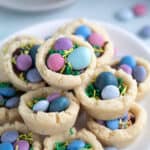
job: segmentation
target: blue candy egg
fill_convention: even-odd
[[[1,143],[0,146],[0,150],[14,150],[13,145],[11,143],[5,142],[7,143]]]
[[[129,55],[128,56],[124,56],[120,61],[119,65],[121,65],[125,64],[131,67],[132,68],[134,68],[136,65],[136,60],[134,59],[135,58]]]
[[[102,99],[107,100],[116,98],[120,96],[120,93],[119,88],[113,85],[107,85],[109,86],[105,86],[102,90],[101,95]]]
[[[18,139],[19,135],[19,133],[17,131],[13,130],[9,131],[7,131],[2,134],[1,137],[1,142],[6,142],[13,143]]]
[[[77,35],[81,36],[85,39],[86,39],[92,34],[92,30],[87,26],[86,25],[82,25],[78,27],[77,27],[74,34]]]
[[[18,106],[20,99],[18,96],[14,96],[16,97],[13,97],[7,100],[5,104],[6,107],[9,108],[16,108]]]
[[[46,112],[49,106],[49,102],[46,100],[40,100],[40,101],[33,105],[33,111],[38,112],[39,111]]]
[[[128,119],[128,112],[127,112],[121,117],[119,118],[123,120],[123,121],[127,121]]]
[[[115,147],[107,147],[105,148],[103,149],[105,150],[119,150]]]
[[[145,26],[140,30],[138,34],[139,34],[139,36],[145,39],[150,38],[150,25],[147,25]]]
[[[85,68],[88,67],[91,62],[92,53],[91,53],[90,49],[89,49],[86,47],[79,47],[75,49],[74,50],[69,56],[68,55],[67,61],[71,64],[73,69],[76,70],[80,70]]]
[[[12,87],[0,87],[0,95],[1,95],[5,97],[10,97],[15,96],[16,92],[16,89]]]
[[[94,82],[95,87],[101,91],[105,86],[110,85],[118,86],[118,81],[116,77],[114,76],[115,75],[110,72],[103,72],[99,74],[96,79],[95,84]]]
[[[77,140],[73,140],[67,147],[67,150],[79,150],[83,148],[84,148],[85,144],[86,143],[82,140],[78,139]]]
[[[60,97],[56,99],[51,102],[49,108],[49,112],[59,112],[64,111],[69,107],[70,103],[69,99],[67,97],[63,96]]]
[[[106,121],[106,125],[109,129],[114,130],[119,129],[119,120],[117,119],[113,119],[115,120],[110,120]]]

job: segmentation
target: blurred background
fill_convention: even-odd
[[[150,45],[150,7],[150,0],[0,0],[0,40],[4,39],[15,32],[20,30],[26,27],[39,23],[55,19],[66,18],[72,18],[85,17],[90,19],[94,19],[99,21],[103,21],[111,23],[126,29],[127,30],[140,37],[146,43]],[[142,36],[139,36],[139,32],[144,32]],[[133,14],[133,7],[137,15]]]

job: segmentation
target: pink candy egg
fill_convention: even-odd
[[[123,64],[119,66],[119,69],[121,69],[125,72],[131,75],[132,73],[132,68],[129,66],[125,64]]]
[[[102,36],[100,34],[96,33],[92,33],[89,37],[88,39],[89,43],[93,45],[94,46],[101,46],[99,47],[103,46],[104,42],[104,40]]]
[[[60,54],[56,53],[57,54],[53,54],[48,57],[47,62],[47,67],[53,71],[58,71],[63,68],[65,61],[64,59]]]
[[[133,7],[133,11],[136,16],[144,16],[146,14],[147,10],[147,9],[146,5],[142,4],[137,4]]]

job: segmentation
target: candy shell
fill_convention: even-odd
[[[119,150],[115,147],[105,147],[104,150]]]
[[[53,71],[58,71],[62,69],[65,63],[65,61],[63,57],[59,54],[53,54],[49,56],[47,60],[47,67]]]
[[[116,98],[120,96],[120,92],[118,87],[111,85],[107,85],[109,86],[105,86],[102,90],[101,95],[102,99],[107,100]]]
[[[15,96],[16,92],[16,89],[12,87],[0,87],[0,95],[1,95],[5,97],[10,97]]]
[[[79,47],[75,49],[74,50],[68,57],[67,60],[71,65],[74,70],[80,70],[85,68],[88,67],[91,61],[92,54],[91,53],[90,49],[89,49],[86,47]]]
[[[105,86],[110,85],[118,86],[118,81],[116,77],[110,72],[103,72],[99,74],[96,79],[95,84],[94,82],[95,87],[101,91]]]
[[[69,99],[66,97],[64,96],[62,96],[58,98],[51,102],[49,108],[49,112],[59,112],[64,111],[69,107],[70,103]]]
[[[142,28],[139,32],[140,33],[138,33],[140,37],[145,39],[150,38],[150,25],[147,25],[143,27]]]
[[[133,76],[136,80],[138,82],[142,82],[146,79],[147,73],[146,69],[142,66],[136,66],[133,70]]]
[[[0,150],[14,150],[13,145],[11,143],[5,142],[7,143],[1,143],[0,146]]]
[[[13,130],[9,131],[7,131],[2,134],[1,137],[1,142],[6,142],[13,143],[18,139],[19,135],[19,133],[17,131]]]
[[[136,65],[136,60],[134,59],[135,58],[129,55],[125,56],[120,60],[119,66],[120,65],[121,65],[125,64],[129,66],[133,69]]]
[[[41,82],[42,80],[42,78],[39,73],[37,69],[35,68],[33,68],[29,70],[26,75],[26,79],[30,82],[35,83]]]
[[[123,64],[119,66],[119,69],[121,69],[128,74],[130,74],[131,76],[132,72],[132,68],[129,66],[125,64]]]
[[[119,120],[117,119],[113,119],[115,120],[110,120],[106,121],[106,125],[109,129],[114,130],[119,129]]]
[[[51,102],[56,99],[60,97],[61,95],[58,93],[54,93],[50,95],[47,97],[47,99],[50,103]]]
[[[64,37],[60,38],[59,39],[55,41],[54,48],[56,50],[68,50],[72,48],[73,47],[73,43],[72,43],[71,39]]]
[[[14,96],[16,97],[13,97],[7,100],[5,106],[8,108],[16,108],[18,106],[20,98],[18,96]]]
[[[138,3],[140,4],[136,4],[133,8],[133,11],[136,16],[144,16],[147,12],[147,6],[146,5],[141,3],[142,4]]]
[[[104,39],[103,38],[100,34],[96,33],[93,33],[89,36],[88,41],[89,43],[94,46],[99,46],[99,47],[103,46],[104,42]]]
[[[87,39],[92,33],[91,29],[87,26],[86,25],[82,25],[78,27],[77,27],[74,33],[76,35],[82,36],[84,39]]]
[[[67,147],[67,150],[79,150],[85,147],[85,142],[82,140],[76,139],[77,140],[73,140]]]
[[[46,100],[40,100],[40,101],[33,105],[33,111],[36,112],[40,111],[45,112],[46,112],[49,106],[49,102]]]
[[[28,142],[29,141],[22,140],[18,140],[20,141],[16,141],[14,145],[16,149],[17,146],[19,148],[16,150],[29,150],[30,146]]]
[[[30,55],[24,54],[22,54],[18,56],[16,62],[16,66],[19,71],[27,71],[32,65],[32,59]]]

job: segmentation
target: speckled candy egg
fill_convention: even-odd
[[[40,101],[33,105],[33,111],[36,112],[40,111],[45,112],[46,112],[49,106],[49,102],[46,100],[40,100]]]
[[[14,150],[13,145],[11,143],[5,142],[7,143],[1,143],[0,146],[0,150]]]
[[[116,98],[120,96],[120,92],[118,87],[111,85],[107,85],[109,86],[105,86],[102,90],[101,95],[102,99],[107,100]]]
[[[68,50],[73,47],[73,43],[72,43],[71,39],[64,37],[60,38],[59,39],[55,41],[54,48],[56,50]]]
[[[121,69],[128,74],[130,74],[131,76],[132,72],[132,68],[129,66],[125,64],[123,64],[119,66],[119,69]]]
[[[69,56],[68,55],[67,61],[71,64],[73,69],[76,70],[80,70],[85,68],[88,67],[91,61],[92,54],[91,53],[90,49],[86,47],[79,47],[75,49],[74,50]]]
[[[133,70],[133,76],[136,80],[138,82],[142,82],[146,79],[147,73],[146,69],[142,66],[136,66]]]
[[[76,139],[78,140],[74,140],[67,146],[67,150],[79,150],[83,148],[84,148],[85,144],[86,143],[82,140]]]
[[[119,129],[119,120],[117,119],[113,119],[115,120],[110,120],[106,121],[106,125],[109,129],[114,130]]]
[[[105,86],[110,85],[118,86],[118,81],[116,77],[110,72],[103,72],[99,74],[96,79],[95,84],[94,82],[95,87],[101,91]]]
[[[16,150],[29,150],[30,146],[28,142],[24,140],[18,140],[20,141],[16,141],[14,145],[16,145],[14,146],[19,148]]]

